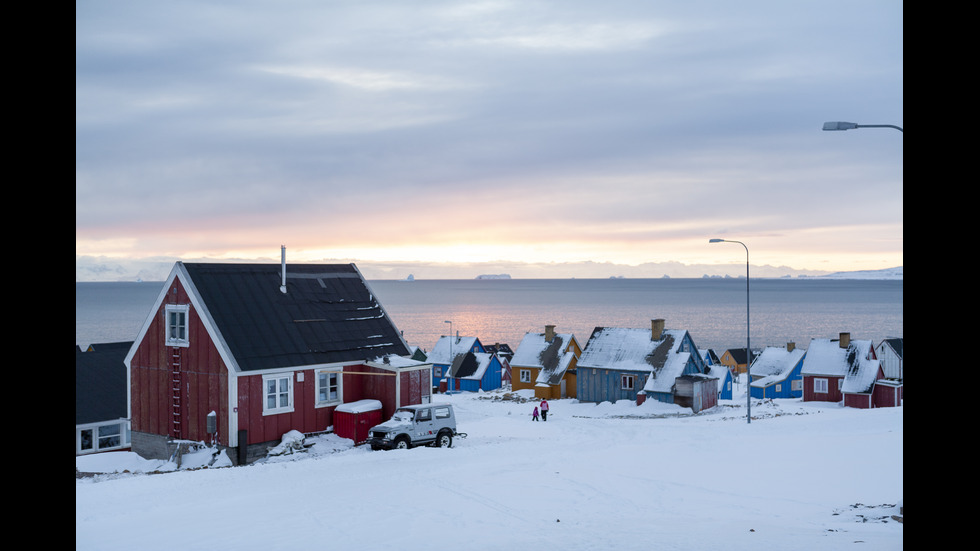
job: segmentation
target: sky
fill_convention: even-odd
[[[804,275],[903,266],[903,133],[889,127],[823,132],[827,120],[903,126],[903,3],[892,0],[588,1],[226,1],[146,3],[96,0],[76,3],[76,281],[164,277],[174,260],[278,262],[284,245],[290,262],[356,262],[366,276],[470,277],[495,270],[527,277],[572,277],[630,267],[631,274],[658,277],[711,267],[744,274],[746,249],[731,243],[709,244],[711,237],[743,242],[753,265]]]

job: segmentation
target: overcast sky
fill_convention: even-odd
[[[130,277],[129,261],[215,259],[278,261],[284,244],[290,261],[345,261],[399,267],[391,274],[401,278],[415,266],[459,263],[513,269],[523,262],[552,268],[543,275],[577,276],[574,262],[607,265],[744,265],[746,250],[735,244],[708,244],[713,237],[744,241],[754,264],[822,272],[889,268],[903,265],[903,133],[888,127],[822,132],[824,121],[903,125],[903,4],[893,0],[485,1],[195,1],[143,2],[90,0],[76,3],[76,280]]]

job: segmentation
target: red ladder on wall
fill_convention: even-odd
[[[181,420],[181,409],[180,405],[181,397],[181,349],[175,346],[172,350],[171,364],[172,386],[172,418],[171,437],[175,439],[182,439]]]

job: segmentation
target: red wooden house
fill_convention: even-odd
[[[288,431],[295,430],[306,434],[331,430],[336,406],[368,398],[382,401],[384,415],[389,416],[397,406],[429,402],[431,364],[408,360],[409,348],[355,265],[283,264],[176,263],[126,358],[129,413],[132,431],[132,450],[147,458],[168,458],[180,441],[202,441],[230,449],[233,460],[242,465],[261,456]],[[208,414],[213,414],[216,432],[208,432]]]
[[[803,401],[843,402],[844,406],[861,408],[884,407],[899,405],[900,399],[899,395],[884,388],[876,390],[884,376],[881,365],[875,354],[873,342],[863,340],[851,340],[849,333],[841,333],[839,339],[812,339],[807,351],[801,372],[803,380]]]

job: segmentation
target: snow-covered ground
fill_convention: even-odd
[[[892,550],[903,548],[903,524],[890,518],[899,514],[903,492],[903,408],[860,410],[798,400],[752,401],[753,422],[746,424],[744,396],[697,415],[685,408],[648,401],[640,407],[630,402],[589,404],[570,399],[552,401],[548,422],[531,422],[532,403],[501,399],[504,391],[434,396],[434,401],[454,404],[462,437],[455,440],[452,448],[375,451],[330,434],[307,439],[315,444],[306,452],[274,457],[247,467],[199,468],[205,460],[186,456],[181,467],[120,452],[75,458],[78,471],[108,473],[76,480],[76,550],[335,549],[463,550],[741,549],[819,550],[833,549]]]

